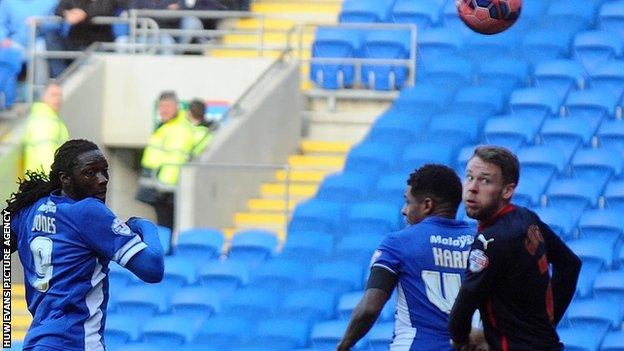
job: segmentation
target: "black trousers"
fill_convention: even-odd
[[[158,225],[164,226],[173,230],[174,220],[174,193],[162,193],[158,200],[152,205],[155,209],[157,220]]]

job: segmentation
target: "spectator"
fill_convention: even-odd
[[[64,18],[64,24],[60,30],[50,32],[46,34],[46,43],[48,50],[54,51],[61,50],[84,50],[90,45],[95,42],[113,42],[113,36],[110,25],[98,25],[90,23],[91,18],[99,16],[115,16],[117,8],[122,7],[121,0],[61,0],[55,11],[55,14]],[[71,61],[64,59],[50,59],[50,71],[52,78],[59,76],[67,67]]]
[[[147,146],[144,151],[141,163],[142,170],[139,185],[139,190],[136,197],[139,201],[146,203],[154,207],[158,224],[173,229],[174,219],[174,194],[178,181],[180,166],[190,159],[194,144],[195,127],[188,120],[184,111],[178,108],[178,100],[175,92],[167,91],[160,94],[158,102],[158,109],[161,123],[151,136]]]
[[[62,106],[62,87],[55,83],[49,83],[45,89],[41,102],[35,102],[32,106],[30,114],[27,121],[23,140],[24,144],[23,158],[25,171],[42,171],[47,174],[50,170],[54,157],[55,151],[65,142],[69,139],[68,131],[63,121],[59,118],[58,114]]]
[[[204,102],[198,99],[193,99],[190,103],[188,111],[189,111],[189,118],[191,122],[195,127],[194,140],[194,145],[192,153],[193,158],[199,156],[205,149],[210,142],[212,138],[211,127],[210,129],[211,123],[206,121],[204,117],[205,113],[205,106]]]

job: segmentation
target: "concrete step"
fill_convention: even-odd
[[[291,183],[288,187],[288,194],[291,199],[299,199],[311,197],[315,195],[318,188],[318,184],[303,183]],[[267,198],[279,198],[283,199],[286,194],[286,184],[282,183],[265,183],[261,185],[261,196],[266,199]]]
[[[302,152],[306,155],[335,155],[333,156],[343,155],[347,154],[351,148],[353,144],[352,142],[333,141],[311,140],[308,139],[301,142],[300,147]]]
[[[317,183],[323,180],[326,175],[331,172],[320,170],[291,170],[288,176],[290,182],[304,182]],[[282,182],[286,181],[286,171],[282,170],[276,172],[275,177],[277,181]]]
[[[341,156],[320,156],[298,155],[291,155],[288,159],[289,166],[295,169],[299,169],[330,170],[338,171],[341,170],[345,162],[345,158]]]
[[[247,205],[250,212],[270,212],[283,213],[286,208],[286,201],[282,199],[274,199],[258,198],[248,200]],[[299,202],[298,200],[290,200],[288,208],[291,212]]]

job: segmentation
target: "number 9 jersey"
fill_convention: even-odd
[[[459,291],[466,267],[469,251],[474,239],[474,230],[465,222],[441,217],[431,216],[416,224],[411,225],[400,231],[388,234],[374,254],[372,260],[372,267],[380,267],[396,275],[398,279],[397,289],[398,291],[396,319],[393,342],[390,346],[390,351],[406,351],[411,350],[428,351],[452,350],[449,342],[450,336],[447,328],[449,314]]]
[[[86,350],[104,350],[102,337],[108,299],[108,263],[113,260],[124,267],[132,257],[146,247],[140,236],[134,232],[111,212],[102,201],[92,197],[77,201],[53,192],[51,195],[40,199],[30,206],[13,215],[11,229],[17,234],[18,252],[24,269],[27,306],[34,318],[24,341],[24,348],[28,349],[36,345],[55,350],[81,351]]]

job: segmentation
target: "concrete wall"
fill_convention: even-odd
[[[268,76],[242,105],[242,114],[230,120],[222,129],[214,140],[209,151],[203,155],[202,160],[208,166],[192,165],[183,168],[177,200],[176,225],[179,230],[194,227],[208,227],[221,228],[231,226],[233,213],[243,209],[244,201],[253,196],[257,195],[261,182],[273,178],[274,170],[233,169],[214,165],[221,163],[280,165],[286,164],[288,155],[296,151],[301,136],[301,95],[299,87],[299,64],[282,65]]]

